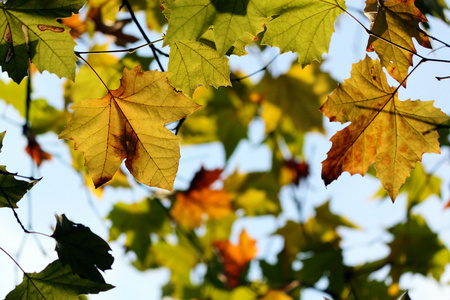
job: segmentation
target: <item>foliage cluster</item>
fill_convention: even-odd
[[[432,195],[440,195],[440,179],[426,172],[420,163],[423,153],[440,153],[440,146],[448,146],[448,116],[433,105],[433,101],[401,100],[397,92],[407,87],[407,79],[421,64],[450,62],[418,54],[412,38],[422,47],[432,49],[433,43],[450,46],[425,32],[428,13],[446,22],[444,1],[366,0],[364,12],[370,22],[370,28],[351,13],[344,0],[161,0],[40,0],[10,0],[0,2],[0,67],[13,81],[1,83],[0,99],[14,107],[23,118],[23,135],[27,142],[26,150],[37,166],[48,163],[56,154],[44,151],[38,141],[40,135],[51,133],[63,140],[72,155],[72,168],[81,174],[87,187],[99,194],[105,186],[129,189],[144,185],[150,187],[145,198],[135,203],[116,202],[106,218],[110,221],[109,240],[123,243],[126,250],[135,254],[134,267],[140,271],[164,267],[171,271],[170,280],[163,289],[163,295],[179,299],[298,299],[305,289],[316,289],[335,299],[410,299],[398,286],[402,276],[409,272],[440,279],[450,258],[450,252],[422,216],[411,210]],[[302,206],[302,188],[311,174],[303,153],[304,136],[311,132],[324,132],[323,115],[333,122],[351,123],[331,138],[332,146],[322,166],[322,178],[327,186],[344,172],[376,175],[384,189],[379,194],[394,201],[400,193],[407,193],[407,219],[385,230],[392,235],[388,256],[357,266],[345,264],[339,228],[358,228],[355,224],[332,212],[328,201],[315,208],[315,216],[306,220],[287,221],[273,231],[284,243],[274,262],[258,255],[257,242],[243,229],[236,244],[229,241],[233,223],[242,218],[278,217],[282,211],[280,196],[283,190],[292,190],[299,210]],[[59,259],[38,273],[24,273],[23,282],[7,295],[5,299],[77,299],[80,294],[93,294],[112,289],[100,272],[110,269],[114,261],[108,244],[84,225],[72,222],[64,215],[58,215],[53,235]],[[327,53],[337,17],[345,13],[365,29],[368,39],[367,52],[376,52],[352,66],[351,77],[340,84],[320,68],[321,55]],[[278,47],[282,53],[293,51],[299,57],[286,74],[275,78],[264,66],[264,77],[254,84],[247,75],[230,73],[229,56],[246,56],[250,45],[257,48]],[[186,190],[173,190],[180,159],[180,139],[186,145],[221,143],[227,159],[223,168],[198,170]],[[271,151],[271,170],[254,172],[225,171],[239,143],[248,138],[249,127],[256,118],[265,123],[263,144]],[[25,233],[46,235],[26,229],[17,213],[17,202],[41,180],[8,171],[0,166],[0,206],[11,210]],[[45,70],[67,80],[64,86],[64,108],[60,111],[45,100],[32,98],[32,76]],[[199,283],[192,279],[192,272],[199,267],[206,269]],[[249,278],[250,266],[258,269],[262,275],[258,280]],[[157,31],[163,39],[151,42],[147,30]],[[74,51],[75,40],[90,51]],[[374,277],[374,273],[388,267],[384,278]],[[102,45],[94,44],[100,35],[109,42]],[[135,26],[139,35],[126,32],[127,26]],[[126,47],[142,40],[146,43],[133,48]],[[139,20],[145,14],[146,28]],[[141,56],[145,50],[153,56]],[[420,61],[413,65],[413,56]]]

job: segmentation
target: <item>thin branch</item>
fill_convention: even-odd
[[[26,179],[33,181],[40,180],[42,179],[42,177],[40,178],[36,178],[20,175],[17,173],[13,173],[6,171],[0,170],[0,174],[5,175],[9,175],[18,177]]]
[[[75,55],[79,58],[92,70],[102,83],[107,90],[110,95],[112,96],[112,94],[110,90],[106,84],[103,80],[95,70],[80,54],[80,53],[75,51]]]
[[[159,58],[155,47],[151,41],[148,37],[138,21],[130,4],[128,0],[122,0],[122,2],[121,9],[124,5],[128,10],[132,19],[138,28],[141,33],[143,37],[149,45],[151,49],[155,59],[157,62],[162,72],[164,72],[164,69]]]
[[[8,252],[1,247],[0,246],[0,250],[6,254],[17,266],[24,274],[24,275],[32,284],[39,293],[44,299],[47,299],[42,293],[39,289],[35,284],[31,278],[20,265]]]
[[[233,82],[239,82],[254,75],[266,70],[275,60],[280,54],[278,54],[270,60],[264,67],[248,75],[241,77],[233,79],[230,80]]]
[[[48,235],[43,233],[31,231],[27,230],[24,226],[15,210],[15,209],[12,203],[7,194],[1,185],[0,186],[0,191],[4,196],[13,212],[14,215],[17,221],[22,229],[25,233],[34,234],[39,234],[47,237],[51,237]]]
[[[406,48],[391,41],[384,38],[370,30],[355,17],[350,13],[348,11],[344,10],[344,12],[357,22],[366,32],[368,35],[373,36],[393,46],[409,53],[413,55],[415,55],[421,58],[423,63],[424,62],[428,61],[432,62],[449,63],[450,63],[450,60],[428,58],[416,52]]]
[[[446,76],[442,77],[435,77],[438,81],[445,80],[445,79],[449,79],[450,77],[450,76]]]
[[[427,37],[438,42],[443,44],[445,46],[450,48],[450,45],[447,43],[435,37],[430,35],[426,32],[420,28],[416,29]]]
[[[76,53],[81,54],[94,54],[113,53],[129,53],[129,54],[133,53],[138,50],[146,46],[151,45],[158,42],[163,41],[163,39],[160,39],[155,41],[141,45],[137,47],[133,48],[118,50],[113,50],[95,51],[83,51],[85,52],[76,51]]]

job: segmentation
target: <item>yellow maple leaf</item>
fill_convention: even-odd
[[[227,241],[215,241],[213,244],[218,250],[223,260],[224,270],[225,274],[227,278],[229,288],[235,288],[239,283],[239,279],[243,270],[249,263],[252,260],[256,257],[257,251],[256,244],[256,240],[251,239],[244,229],[242,231],[239,238],[239,245],[234,245]]]
[[[180,155],[179,150],[179,138],[164,127],[164,124],[176,121],[187,116],[200,107],[184,95],[177,92],[168,83],[166,74],[156,71],[141,72],[141,68],[138,66],[132,70],[124,69],[122,78],[118,89],[109,91],[107,95],[100,99],[87,99],[73,105],[74,117],[66,126],[59,138],[72,139],[75,143],[75,148],[83,151],[86,166],[95,186],[98,187],[112,179],[124,158],[127,167],[136,180],[147,185],[171,190],[177,172]]]
[[[338,132],[331,139],[333,144],[326,159],[322,164],[322,177],[327,185],[339,177],[342,172],[346,171],[353,175],[357,173],[364,175],[373,161],[379,178],[392,200],[395,199],[401,186],[424,153],[440,153],[438,138],[437,125],[448,119],[447,115],[433,106],[433,101],[399,101],[396,88],[389,86],[381,65],[378,60],[372,60],[366,56],[365,60],[353,65],[350,79],[345,80],[330,96],[321,108],[322,113],[332,121],[351,122],[349,126]]]
[[[431,48],[431,44],[428,37],[424,33],[419,30],[419,22],[427,22],[426,18],[414,4],[415,0],[395,0],[387,1],[367,0],[366,3],[365,13],[371,21],[371,29],[373,33],[395,44],[393,45],[374,36],[370,36],[367,47],[367,51],[375,51],[380,58],[382,64],[391,76],[406,87],[406,79],[404,83],[403,81],[407,76],[409,67],[412,66],[412,53],[401,49],[394,45],[397,45],[416,53],[412,38],[413,36],[419,44],[427,48]]]

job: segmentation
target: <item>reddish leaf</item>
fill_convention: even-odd
[[[34,133],[28,129],[24,131],[28,141],[28,144],[25,150],[30,156],[37,165],[38,166],[40,166],[44,160],[51,160],[52,158],[51,154],[48,153],[44,151],[36,140]]]
[[[233,288],[238,286],[242,271],[246,268],[250,261],[255,258],[257,253],[256,244],[256,240],[251,239],[248,235],[244,229],[239,236],[239,245],[234,245],[227,241],[217,241],[213,243],[213,244],[218,250],[223,261],[225,275],[227,279],[227,283],[229,288]]]

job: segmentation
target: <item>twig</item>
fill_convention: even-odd
[[[35,284],[31,278],[20,265],[8,252],[1,247],[0,246],[0,250],[6,254],[17,266],[24,274],[24,275],[32,284],[39,293],[44,299],[47,299],[38,288]]]
[[[435,77],[438,81],[445,80],[445,79],[449,79],[450,77],[450,76],[446,76],[442,77]]]
[[[95,70],[79,53],[75,51],[75,55],[79,58],[92,70],[102,83],[107,90],[110,95],[112,96],[112,94],[110,90],[106,84],[103,80]]]
[[[94,54],[113,53],[123,53],[125,52],[130,54],[146,46],[151,45],[158,42],[163,41],[163,39],[160,39],[155,41],[138,46],[138,47],[120,50],[113,50],[95,51],[85,51],[79,52],[81,51],[75,51],[75,52],[78,57],[77,53],[80,54]],[[164,55],[166,55],[165,52]]]
[[[239,82],[256,74],[266,70],[275,60],[280,54],[278,54],[270,60],[264,67],[248,75],[241,77],[233,79],[230,80],[233,82]]]
[[[132,19],[138,28],[141,33],[143,37],[149,45],[151,49],[155,59],[157,62],[162,72],[164,72],[164,69],[161,63],[159,58],[155,47],[151,41],[148,37],[138,21],[130,4],[128,0],[122,0],[122,4],[120,8],[124,6],[127,8],[129,12]]]
[[[18,177],[26,179],[33,181],[38,181],[42,179],[43,178],[37,178],[36,180],[36,178],[20,175],[17,173],[13,173],[6,171],[0,170],[0,174],[5,175],[9,175]]]
[[[4,196],[13,212],[14,215],[17,221],[22,229],[25,233],[34,234],[39,234],[44,236],[51,237],[48,235],[43,233],[31,231],[27,230],[22,223],[18,215],[15,210],[14,206],[13,206],[11,201],[1,185],[0,186],[0,191]]]

